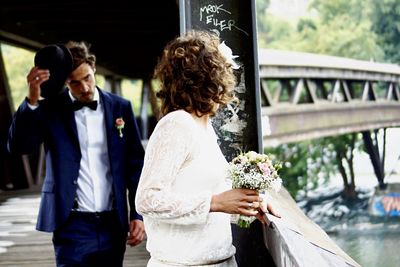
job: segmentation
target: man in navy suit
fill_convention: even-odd
[[[46,154],[46,175],[43,186],[41,202],[36,229],[53,233],[53,243],[55,251],[57,266],[122,266],[126,243],[132,246],[139,244],[144,238],[145,234],[142,219],[137,213],[134,206],[135,194],[143,163],[144,152],[130,102],[120,97],[103,91],[96,87],[95,76],[95,56],[89,52],[88,46],[82,42],[70,42],[65,45],[52,45],[39,50],[35,57],[35,65],[27,76],[29,87],[28,95],[15,114],[9,133],[8,148],[12,153],[27,154],[38,148],[40,144],[44,143]],[[40,95],[47,97],[40,100]],[[130,196],[127,201],[127,190]]]

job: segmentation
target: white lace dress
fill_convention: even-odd
[[[147,145],[144,166],[136,195],[136,210],[143,215],[147,239],[147,250],[152,254],[148,266],[237,266],[234,257],[235,249],[233,245],[230,224],[230,215],[225,213],[209,212],[212,195],[225,191],[232,187],[227,179],[227,163],[217,143],[217,138],[211,125],[206,129],[196,122],[189,113],[181,110],[169,113],[159,121]]]

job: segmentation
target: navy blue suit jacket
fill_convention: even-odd
[[[28,154],[39,147],[42,142],[44,143],[46,158],[46,173],[42,190],[42,195],[37,224],[37,230],[51,232],[59,228],[67,219],[73,206],[77,188],[77,181],[81,157],[80,149],[72,102],[66,89],[61,95],[50,101],[42,100],[36,110],[29,109],[26,99],[21,105],[15,114],[10,129],[8,141],[8,148],[11,153]],[[105,124],[114,198],[114,205],[118,212],[122,230],[128,231],[129,220],[136,219],[141,219],[134,206],[135,195],[143,163],[144,152],[130,102],[118,96],[99,90],[100,98],[104,107]],[[115,124],[117,118],[123,118],[125,124],[122,137],[121,138]],[[129,199],[130,212],[128,221],[127,189],[129,193]]]

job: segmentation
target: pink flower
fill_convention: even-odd
[[[270,175],[271,173],[271,171],[268,165],[269,164],[263,163],[259,162],[261,163],[257,163],[258,168],[259,168],[264,175]]]
[[[119,118],[117,118],[115,124],[115,126],[119,132],[119,136],[122,138],[123,136],[122,129],[123,131],[125,123],[122,117]]]

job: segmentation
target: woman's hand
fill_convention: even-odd
[[[261,223],[266,224],[267,224],[267,222],[264,217],[264,214],[269,213],[279,218],[281,218],[281,216],[273,207],[271,203],[264,201],[262,201],[257,213],[256,217]]]
[[[226,191],[212,197],[210,209],[211,212],[223,212],[231,214],[239,214],[249,216],[256,216],[259,212],[258,207],[259,209],[262,199],[256,190],[246,189],[232,189],[227,191]]]
[[[135,219],[130,222],[129,229],[129,234],[127,238],[127,244],[131,246],[135,246],[139,244],[144,240],[145,236],[145,230],[144,225],[142,220]]]

